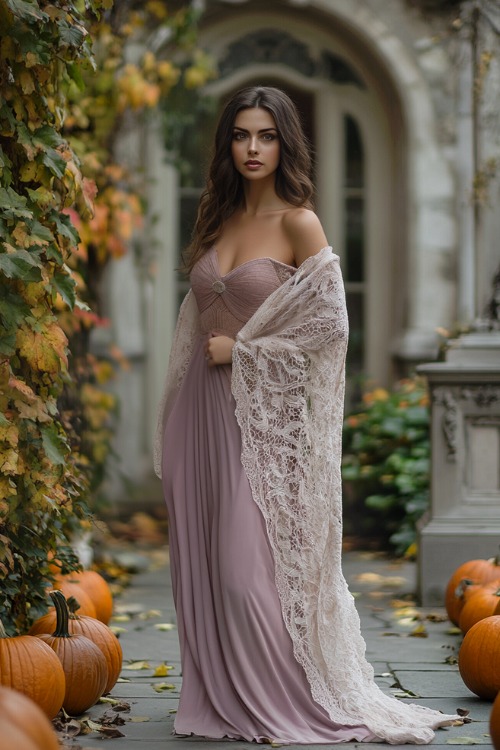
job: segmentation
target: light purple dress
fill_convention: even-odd
[[[266,257],[248,262],[220,277],[215,247],[203,256],[192,271],[191,281],[200,314],[202,332],[165,429],[162,476],[169,517],[171,569],[181,651],[182,685],[179,706],[175,721],[175,733],[217,738],[309,744],[370,740],[374,737],[365,726],[347,727],[333,723],[324,710],[313,700],[305,673],[293,656],[292,643],[284,624],[274,577],[274,564],[261,511],[255,503],[240,460],[241,437],[235,414],[235,403],[231,393],[231,365],[209,368],[204,357],[204,343],[211,332],[233,337],[271,293],[296,270]]]

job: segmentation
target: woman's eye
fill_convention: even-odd
[[[263,140],[267,141],[271,141],[275,139],[277,137],[273,134],[268,133],[263,135]]]
[[[233,139],[236,140],[242,140],[245,138],[245,134],[240,132],[238,132],[233,134]]]

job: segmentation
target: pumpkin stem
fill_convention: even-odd
[[[71,637],[68,629],[69,613],[65,596],[60,590],[52,590],[49,594],[54,604],[56,613],[56,628],[52,636],[66,638]]]
[[[456,598],[460,598],[464,595],[465,591],[470,585],[474,585],[476,582],[468,578],[463,578],[460,582],[456,588],[454,593]]]
[[[79,619],[77,611],[81,606],[77,599],[73,596],[70,596],[67,600],[67,604],[69,612],[69,619]]]

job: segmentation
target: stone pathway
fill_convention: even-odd
[[[415,565],[408,563],[392,562],[370,553],[349,552],[344,555],[344,572],[356,600],[367,645],[367,657],[373,665],[380,687],[407,702],[414,701],[451,714],[462,708],[470,711],[471,723],[437,731],[433,745],[459,744],[491,745],[488,733],[488,723],[491,704],[477,699],[463,684],[454,660],[461,638],[449,633],[451,623],[442,620],[445,611],[416,609],[409,601],[415,588]],[[125,629],[120,635],[124,653],[123,682],[117,684],[110,695],[114,700],[130,703],[130,712],[116,712],[126,721],[118,729],[126,736],[106,741],[96,732],[65,741],[68,748],[88,750],[110,745],[115,750],[202,750],[224,745],[227,749],[228,742],[173,738],[172,729],[181,680],[176,628],[165,629],[166,624],[175,622],[166,550],[156,556],[156,566],[133,577],[132,584],[117,601],[119,612],[130,612],[130,621],[112,623]],[[103,713],[114,714],[112,705],[99,704],[89,711],[90,718],[98,723]],[[174,667],[167,676],[154,677],[154,669],[163,662]],[[150,669],[126,670],[128,664],[142,661],[149,663]],[[251,743],[231,742],[231,750],[251,748]],[[172,686],[157,693],[162,682]],[[385,748],[389,746],[370,743],[369,748]],[[362,747],[359,743],[348,743]]]

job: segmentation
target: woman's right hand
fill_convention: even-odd
[[[232,362],[232,350],[235,343],[235,340],[229,337],[215,334],[212,334],[205,344],[205,358],[209,367],[213,367],[218,365],[231,364]]]

